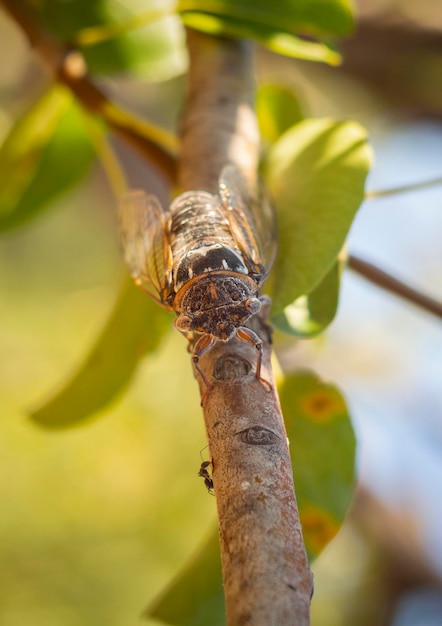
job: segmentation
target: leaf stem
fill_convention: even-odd
[[[369,281],[381,288],[400,297],[430,313],[442,319],[442,303],[411,287],[407,284],[399,280],[375,265],[364,260],[354,255],[349,255],[348,260],[348,267],[355,272],[359,274]]]
[[[112,191],[117,201],[121,198],[122,194],[128,190],[128,185],[123,168],[117,156],[105,134],[102,128],[97,128],[96,120],[92,118],[87,112],[84,112],[84,123],[90,141],[93,146],[105,173]]]

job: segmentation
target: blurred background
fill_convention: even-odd
[[[74,189],[35,221],[0,237],[0,626],[92,625],[123,626],[138,623],[142,611],[200,544],[215,518],[215,505],[196,475],[205,438],[198,396],[183,338],[171,331],[157,353],[143,361],[127,391],[97,419],[81,428],[49,433],[30,422],[26,414],[52,396],[76,368],[104,325],[125,275],[117,245],[114,200],[102,171],[97,166],[82,186]],[[315,563],[314,626],[378,625],[431,626],[442,623],[442,337],[440,320],[382,291],[348,270],[344,275],[338,317],[322,338],[303,342],[277,338],[277,354],[285,371],[308,367],[340,386],[348,401],[358,439],[358,489],[345,526]],[[442,8],[437,0],[380,0],[368,2],[358,2],[359,29],[342,47],[346,62],[338,69],[290,60],[260,51],[256,71],[261,82],[281,80],[297,94],[308,115],[356,119],[367,126],[377,159],[366,188],[377,191],[442,176]],[[435,188],[365,201],[351,231],[348,250],[379,265],[436,298],[442,300],[442,188]],[[16,27],[0,12],[0,49],[7,62],[0,65],[0,133],[5,134],[30,93],[37,93],[43,76]],[[120,101],[173,129],[183,92],[182,78],[159,85],[117,79],[106,86]]]

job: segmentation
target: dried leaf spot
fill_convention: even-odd
[[[261,478],[259,476],[255,476],[255,482],[260,484],[261,483],[263,482]]]
[[[339,529],[339,522],[325,511],[314,505],[306,505],[300,509],[300,516],[304,538],[308,551],[316,556],[331,540],[335,536]]]
[[[345,406],[341,397],[331,389],[318,389],[304,396],[301,401],[301,409],[302,413],[316,422],[327,422],[345,413]]]
[[[241,442],[251,445],[273,445],[278,443],[280,438],[275,433],[268,429],[260,426],[255,426],[240,432],[239,434]]]
[[[248,375],[252,368],[252,364],[242,357],[231,355],[227,355],[219,358],[216,362],[213,373],[215,379],[223,381],[240,379]]]

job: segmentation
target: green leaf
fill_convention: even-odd
[[[102,409],[117,396],[130,380],[140,359],[146,354],[155,350],[170,326],[170,316],[160,307],[135,286],[132,279],[127,278],[113,311],[102,333],[83,364],[56,395],[40,408],[31,413],[32,420],[44,427],[54,429],[69,427],[83,422]]]
[[[123,72],[129,71],[143,76],[144,81],[166,80],[183,73],[186,69],[187,59],[182,25],[176,15],[167,15],[151,24],[139,25],[128,32],[123,32],[111,39],[99,42],[95,45],[80,46],[91,73],[96,74]],[[68,44],[75,40],[78,33],[87,28],[97,27],[101,33],[107,25],[111,31],[117,25],[133,21],[141,11],[148,13],[158,9],[158,0],[145,0],[142,4],[137,0],[103,0],[99,2],[87,0],[77,0],[69,2],[65,0],[39,0],[37,14],[48,29],[55,34],[57,38]],[[170,12],[171,2],[165,8],[165,13]],[[93,39],[89,30],[89,40]]]
[[[182,15],[182,20],[186,26],[217,36],[226,36],[238,38],[248,38],[256,41],[276,53],[305,60],[327,63],[331,65],[338,65],[341,60],[340,55],[324,43],[305,40],[300,38],[289,32],[278,30],[265,24],[254,23],[229,17],[189,11],[184,11]]]
[[[277,211],[279,247],[273,273],[273,312],[278,313],[302,296],[310,293],[331,269],[343,244],[356,213],[364,198],[364,184],[371,162],[372,154],[368,143],[365,129],[355,122],[324,119],[309,119],[301,122],[285,133],[269,151],[263,166],[265,179]]]
[[[215,529],[197,552],[160,596],[147,609],[146,616],[158,619],[166,623],[182,626],[224,626],[225,620],[224,598],[218,533]]]
[[[270,0],[179,0],[178,9],[182,12],[199,12],[209,14],[221,19],[228,18],[242,24],[249,29],[260,26],[269,28],[276,33],[280,32],[289,34],[298,33],[313,35],[344,35],[350,33],[353,27],[353,20],[350,0],[279,0],[277,4]]]
[[[280,399],[290,445],[296,492],[305,543],[310,560],[315,558],[338,531],[352,497],[354,486],[354,472],[356,443],[347,407],[343,397],[334,385],[324,383],[315,374],[308,372],[300,372],[286,377],[280,388]]]
[[[303,119],[302,106],[291,90],[278,85],[265,85],[258,88],[256,103],[256,109],[260,130],[261,137],[269,143],[274,143],[285,132],[291,127]]]
[[[349,0],[279,0],[276,10],[274,3],[269,0],[179,0],[178,7],[185,25],[216,35],[224,35],[242,38],[249,38],[259,42],[274,52],[303,59],[323,62],[335,65],[340,62],[340,55],[324,43],[310,41],[311,36],[318,37],[347,34],[352,31],[353,21]],[[308,35],[309,39],[303,39],[296,35]]]
[[[308,295],[299,297],[295,302],[288,306],[281,312],[272,317],[272,323],[281,331],[298,337],[307,338],[312,337],[322,332],[333,320],[337,312],[339,297],[340,279],[342,271],[342,261],[338,259],[316,287]]]
[[[67,191],[80,181],[88,172],[94,160],[95,155],[84,127],[82,113],[66,89],[55,87],[48,92],[15,123],[0,149],[0,170],[2,177],[2,193],[0,199],[0,231],[13,228],[38,215],[59,196]]]
[[[342,523],[353,493],[356,442],[345,401],[336,387],[322,382],[311,372],[300,372],[288,376],[283,382],[279,392],[289,440],[296,492],[305,543],[310,560],[315,558],[335,535]],[[220,626],[225,623],[224,604],[218,536],[216,529],[194,556],[161,595],[146,611],[148,616],[176,626]]]

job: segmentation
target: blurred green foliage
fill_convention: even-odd
[[[323,42],[312,41],[312,37],[349,34],[353,26],[352,12],[348,0],[284,0],[278,3],[278,11],[269,0],[221,0],[217,2],[210,0],[179,0],[178,4],[184,24],[215,35],[225,35],[255,40],[276,53],[308,60],[324,62],[334,65],[340,63],[340,55],[332,48]],[[308,35],[309,39],[298,37],[296,33]]]
[[[56,198],[67,192],[71,187],[79,183],[90,170],[95,154],[86,132],[80,107],[75,103],[71,94],[64,88],[55,86],[31,105],[12,127],[0,148],[0,170],[3,183],[0,199],[0,231],[16,227],[36,216],[43,210],[50,207]]]
[[[339,63],[341,57],[331,46],[311,38],[347,35],[353,29],[353,20],[349,0],[307,0],[300,1],[285,0],[279,4],[277,12],[268,0],[224,0],[216,2],[212,0],[180,0],[175,3],[149,0],[141,5],[135,0],[120,2],[112,0],[66,2],[62,0],[42,0],[38,3],[28,2],[28,6],[51,32],[66,43],[78,42],[92,73],[99,74],[128,72],[141,75],[148,80],[166,80],[185,71],[187,59],[184,43],[184,33],[177,15],[173,13],[174,4],[185,25],[214,34],[253,39],[280,54],[333,64]],[[298,37],[296,33],[308,35],[308,39]]]
[[[273,84],[265,84],[258,87],[256,99],[256,112],[258,120],[261,140],[264,141],[267,147],[278,140],[289,128],[305,118],[302,104],[295,95],[293,91],[284,86]]]
[[[2,397],[0,500],[7,504],[0,520],[0,619],[2,626],[105,624],[111,626],[135,623],[142,608],[156,596],[174,571],[193,553],[202,531],[214,516],[214,499],[208,497],[196,474],[204,436],[197,393],[183,339],[176,333],[167,333],[171,319],[127,282],[111,313],[116,288],[123,280],[113,208],[114,204],[97,173],[87,186],[77,186],[91,169],[95,154],[80,110],[66,91],[54,87],[13,121],[0,149],[0,170],[5,179],[0,207],[3,230],[26,222],[27,229],[13,231],[0,242],[0,298],[2,360],[0,374]],[[351,122],[303,120],[297,98],[286,89],[274,88],[260,95],[261,120],[270,149],[264,170],[280,216],[281,248],[273,290],[279,312],[302,296],[308,296],[307,315],[323,329],[336,312],[338,287],[336,258],[360,201],[370,158],[363,129]],[[165,15],[153,24],[146,23],[159,2],[143,3],[144,18],[135,23],[139,1],[42,0],[25,3],[51,32],[64,43],[79,41],[92,75],[142,75],[145,81],[167,80],[184,72],[186,63],[182,24],[176,15]],[[301,459],[299,497],[305,509],[305,525],[310,555],[316,555],[338,529],[348,501],[353,479],[354,441],[347,412],[338,392],[308,374],[286,378],[282,394],[296,465]],[[348,0],[283,1],[277,11],[271,2],[183,1],[177,4],[185,23],[206,31],[256,39],[275,51],[307,59],[336,63],[340,57],[324,38],[348,33],[353,26]],[[181,596],[197,613],[197,623],[214,623],[222,600],[219,585],[212,599],[206,587],[214,584],[206,564]],[[105,409],[107,419],[54,436],[22,418],[31,411],[34,421],[54,428],[78,423]],[[117,25],[132,22],[137,26],[107,37]],[[302,397],[320,394],[317,403],[302,402]],[[67,380],[55,395],[51,385]],[[174,611],[184,615],[184,605],[175,604]],[[68,374],[77,363],[82,363],[71,379]],[[297,229],[306,228],[307,236],[301,240]],[[134,380],[123,399],[119,392]],[[155,142],[155,127],[145,126]],[[211,548],[210,568],[217,568]],[[58,213],[42,211],[53,204]],[[327,455],[333,440],[333,454]]]
[[[115,296],[114,289],[124,275],[116,243],[116,231],[109,217],[114,203],[97,175],[92,182],[24,231],[16,231],[0,241],[0,341],[2,357],[0,361],[1,430],[0,443],[0,499],[3,504],[0,519],[0,623],[4,626],[108,624],[118,626],[137,623],[144,606],[158,592],[177,566],[196,548],[202,529],[214,518],[214,499],[208,497],[196,474],[200,463],[199,450],[206,444],[197,391],[183,338],[171,331],[159,351],[145,360],[125,398],[107,409],[107,419],[55,435],[32,425],[24,416],[52,390],[55,382],[64,380],[107,318]],[[194,503],[189,507],[189,493]]]
[[[92,416],[119,395],[132,378],[139,361],[148,353],[155,352],[166,332],[171,326],[171,317],[167,314],[136,287],[131,278],[127,277],[111,315],[99,338],[84,362],[65,387],[45,404],[31,414],[33,420],[38,424],[47,428],[61,428],[74,425]]]
[[[135,23],[135,27],[92,45],[82,45],[81,49],[92,74],[133,73],[149,81],[167,80],[185,71],[187,62],[183,31],[177,15],[168,15],[167,9],[163,18],[159,15],[153,23]],[[95,27],[102,32],[107,27],[112,35],[112,28],[119,24],[124,24],[141,12],[149,16],[149,12],[162,7],[160,2],[153,0],[147,0],[141,4],[136,0],[125,0],[121,2],[114,0],[78,0],[67,2],[63,0],[42,0],[37,3],[32,2],[28,3],[45,26],[60,40],[68,44],[72,43],[85,28],[90,31]],[[171,5],[167,2],[166,9]]]
[[[214,15],[225,16],[240,20],[245,20],[254,25],[261,24],[271,27],[280,32],[302,32],[312,34],[332,35],[330,34],[343,35],[350,33],[353,26],[352,8],[349,0],[280,0],[277,12],[275,6],[268,0],[179,0],[178,7],[180,11],[197,11]]]

